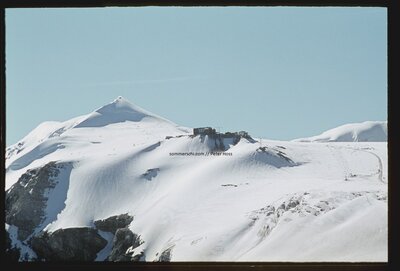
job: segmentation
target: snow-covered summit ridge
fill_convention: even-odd
[[[122,113],[122,112],[144,116],[154,116],[154,114],[145,110],[145,109],[141,108],[138,106],[133,104],[126,99],[121,96],[118,96],[115,100],[108,104],[101,107],[94,112],[96,112],[102,114],[107,114]]]
[[[59,136],[67,131],[74,128],[89,127],[103,127],[111,124],[125,122],[125,121],[138,122],[144,120],[150,120],[162,122],[165,124],[170,124],[174,126],[178,126],[176,124],[170,121],[131,103],[126,99],[120,96],[113,101],[88,114],[76,117],[66,121],[46,121],[41,123],[26,136],[15,144],[9,146],[7,149],[11,148],[15,145],[21,146],[30,143],[34,143],[41,142],[47,139]]]
[[[120,96],[112,102],[106,105],[101,107],[95,111],[88,115],[88,117],[77,125],[76,124],[75,128],[86,127],[102,127],[110,124],[123,122],[127,121],[138,122],[144,119],[150,120],[148,119],[171,122],[167,120],[131,103],[127,100],[121,96]]]
[[[326,131],[319,135],[307,138],[303,138],[292,140],[298,142],[387,142],[387,121],[366,121],[361,123],[352,123],[343,125]]]
[[[136,141],[145,137],[149,140],[153,138],[161,139],[168,135],[186,134],[191,130],[187,128],[179,126],[172,122],[131,103],[123,97],[119,96],[112,102],[103,106],[88,114],[79,116],[62,122],[56,121],[46,121],[40,124],[26,136],[15,144],[9,146],[6,150],[6,161],[7,166],[20,157],[35,149],[47,149],[46,145],[53,146],[62,146],[64,141],[72,139],[75,141],[88,142],[93,140],[93,129],[96,129],[96,137],[101,137],[96,141],[107,141],[111,142],[115,136],[115,131],[118,131],[118,136],[135,137]]]

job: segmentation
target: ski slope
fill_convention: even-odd
[[[6,149],[6,190],[13,186],[27,170],[42,167],[50,162],[67,163],[72,166],[61,177],[47,204],[45,221],[37,230],[53,231],[75,227],[93,227],[93,221],[116,215],[127,213],[135,217],[128,229],[141,236],[144,243],[135,249],[134,253],[144,252],[145,261],[155,261],[163,250],[171,250],[171,261],[352,261],[387,261],[387,142],[321,142],[341,139],[330,132],[321,137],[290,142],[263,139],[262,144],[242,138],[237,144],[230,144],[224,155],[174,155],[178,153],[204,153],[212,151],[213,141],[209,136],[192,136],[192,130],[175,124],[170,121],[146,111],[120,97],[111,103],[89,114],[64,122],[47,122],[40,125],[18,143]],[[98,255],[97,260],[105,259],[110,250],[111,237],[103,233],[108,244]],[[20,241],[13,235],[13,242],[22,246]],[[7,229],[16,227],[8,224]]]

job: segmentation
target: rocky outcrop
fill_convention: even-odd
[[[159,257],[157,261],[158,262],[170,262],[171,260],[172,254],[172,250],[174,246],[172,246],[168,248],[163,251]]]
[[[122,214],[120,215],[112,216],[108,218],[107,219],[94,221],[94,223],[97,229],[115,234],[118,229],[128,227],[129,225],[133,220],[133,216],[131,216],[127,214]]]
[[[150,181],[151,180],[157,176],[159,171],[161,170],[158,168],[151,168],[153,169],[149,169],[143,174],[140,176]]]
[[[17,154],[24,150],[24,142],[19,142],[18,144],[14,145],[13,146],[6,149],[6,159],[10,159],[13,155]]]
[[[140,246],[143,242],[139,235],[135,234],[127,228],[117,229],[113,241],[113,248],[107,260],[110,261],[139,261],[143,256],[144,252],[137,253],[133,253],[134,249]]]
[[[13,246],[12,241],[8,232],[9,231],[5,231],[5,260],[9,261],[14,262],[18,261],[20,257],[20,251],[17,247]]]
[[[106,246],[107,241],[100,236],[95,229],[83,227],[85,228],[76,228],[60,229],[52,233],[42,232],[31,239],[30,244],[32,248],[36,253],[39,259],[39,260],[54,261],[94,261],[98,252]]]
[[[284,223],[291,220],[295,217],[318,216],[322,215],[335,209],[346,203],[359,197],[365,196],[367,200],[369,198],[381,201],[387,201],[387,193],[379,191],[371,192],[372,191],[353,192],[335,191],[330,193],[322,192],[313,192],[295,193],[279,203],[277,202],[272,205],[268,205],[260,209],[253,211],[250,215],[251,222],[249,224],[250,228],[258,224],[259,230],[257,234],[261,240],[267,237],[279,223]]]
[[[128,229],[129,224],[133,221],[133,216],[126,214],[122,214],[120,215],[112,216],[106,219],[94,221],[96,228],[102,231],[111,232],[114,236],[112,245],[112,249],[109,256],[107,257],[107,261],[118,262],[132,262],[139,261],[144,258],[144,251],[136,251],[135,248],[139,247],[143,242],[140,238],[140,236],[134,233]]]
[[[140,261],[144,256],[144,251],[137,251],[134,249],[145,243],[139,238],[141,237],[133,232],[127,228],[133,220],[133,216],[126,214],[122,214],[120,215],[112,216],[106,219],[94,221],[95,226],[99,230],[112,233],[114,235],[112,243],[112,249],[106,260],[119,262],[120,261]]]
[[[67,163],[62,163],[51,162],[40,168],[29,170],[21,176],[17,182],[6,192],[5,203],[5,219],[7,224],[18,226],[18,237],[20,240],[24,240],[33,233],[35,228],[43,222],[45,218],[45,210],[49,192],[58,184],[57,176],[59,175],[61,169],[67,166]]]
[[[233,146],[239,143],[241,139],[245,139],[252,144],[256,142],[248,133],[244,131],[236,132],[230,132],[222,133],[216,132],[216,130],[210,127],[203,127],[199,128],[193,128],[193,135],[188,136],[192,138],[199,136],[202,143],[207,142],[208,146],[212,152],[224,152],[228,150]],[[166,139],[173,138],[171,137],[167,137]],[[206,142],[206,137],[208,139]]]

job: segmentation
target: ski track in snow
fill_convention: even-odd
[[[364,151],[371,154],[377,158],[378,160],[379,166],[379,170],[378,175],[380,182],[385,183],[383,184],[387,184],[387,182],[383,181],[383,168],[382,159],[376,154],[370,151]]]

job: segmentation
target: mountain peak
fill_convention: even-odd
[[[110,103],[103,106],[96,110],[95,112],[102,114],[109,114],[125,112],[129,112],[138,115],[152,116],[153,114],[133,104],[126,99],[121,96],[118,96],[115,100]]]
[[[123,97],[119,95],[115,100],[110,103],[105,105],[88,115],[88,117],[79,124],[75,126],[76,128],[85,127],[100,127],[115,123],[126,122],[124,121],[138,122],[145,118],[150,119],[156,119],[163,120],[162,118],[140,107],[133,104]]]
[[[131,103],[126,99],[122,96],[118,96],[112,103],[118,104],[119,103],[124,103],[133,104]]]

